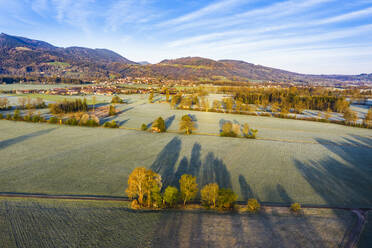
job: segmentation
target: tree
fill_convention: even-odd
[[[20,98],[18,98],[18,102],[21,108],[24,109],[26,104],[26,100],[28,99],[22,97]]]
[[[298,203],[293,203],[292,205],[291,203],[290,209],[291,211],[296,213],[300,211],[301,209],[301,205]]]
[[[252,198],[250,199],[248,199],[247,206],[247,210],[251,213],[255,213],[260,210],[260,204],[256,199]]]
[[[143,206],[144,202],[144,197],[147,196],[147,202],[148,206],[151,206],[151,192],[153,188],[157,186],[161,189],[161,176],[151,170],[147,170],[147,169],[142,167],[138,167],[133,170],[129,177],[128,182],[128,187],[126,190],[127,195],[131,198],[138,197],[138,203]]]
[[[194,176],[188,174],[183,174],[185,175],[182,175],[180,181],[179,179],[181,196],[182,197],[184,205],[186,205],[186,202],[192,200],[196,197],[198,190],[198,186],[196,182],[196,177],[192,177]]]
[[[94,95],[92,98],[93,112],[95,112],[95,110],[96,98]]]
[[[109,114],[108,112],[109,116],[113,116],[116,115],[116,111],[115,106],[111,105],[109,107]]]
[[[218,198],[219,188],[218,184],[216,183],[212,183],[204,186],[201,191],[201,197],[203,204],[208,205],[206,206],[211,206],[214,208],[216,207],[216,203]]]
[[[225,109],[229,112],[231,112],[233,108],[234,103],[232,98],[227,98],[223,99],[223,100],[225,107]]]
[[[202,109],[203,109],[207,112],[209,112],[210,106],[209,100],[207,98],[203,97],[201,101],[201,105]]]
[[[365,121],[368,125],[372,120],[372,108],[369,108],[369,109],[365,117]]]
[[[243,128],[242,132],[244,137],[248,137],[250,135],[250,131],[249,124],[245,123],[243,126]]]
[[[235,193],[230,189],[220,189],[219,192],[217,202],[217,206],[221,209],[229,209],[233,208],[236,201],[238,197],[236,193]]]
[[[118,104],[123,103],[123,100],[118,96],[114,96],[111,101],[112,104]]]
[[[163,198],[164,202],[170,207],[174,207],[177,203],[179,198],[179,192],[177,188],[176,187],[168,186],[165,190]]]
[[[183,116],[182,116],[180,124],[179,122],[179,127],[180,131],[183,131],[188,135],[192,133],[192,131],[196,129],[195,124],[192,119],[189,115],[185,115]]]
[[[355,123],[357,119],[357,115],[356,112],[353,111],[349,108],[347,108],[344,113],[343,118],[344,118],[346,122],[351,123]]]
[[[159,117],[153,122],[152,127],[152,131],[155,132],[165,132],[166,130],[165,122],[163,118],[161,117]]]
[[[155,93],[151,92],[148,99],[149,103],[152,103],[153,101],[154,94]]]
[[[215,111],[219,111],[221,107],[221,105],[220,101],[216,100],[214,100],[212,106]]]
[[[141,130],[144,131],[146,131],[148,129],[147,125],[143,123],[141,126]]]
[[[176,109],[175,108],[177,104],[177,96],[173,96],[170,103],[172,109]]]
[[[225,122],[222,126],[222,130],[220,134],[220,136],[225,137],[236,137],[237,135],[238,134],[234,133],[233,128],[233,124],[229,121],[227,122]]]

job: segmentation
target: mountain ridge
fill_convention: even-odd
[[[318,75],[302,74],[255,64],[239,60],[226,59],[220,60],[216,60],[200,57],[186,57],[174,59],[166,59],[156,64],[138,63],[132,61],[111,50],[99,48],[95,49],[75,46],[63,48],[55,46],[46,42],[0,33],[0,73],[20,76],[37,75],[57,76],[71,78],[102,78],[123,77],[127,76],[136,77],[154,77],[173,80],[212,81],[260,81],[283,82],[312,83],[327,83],[331,82],[335,83],[348,81],[353,82],[372,82],[372,73],[368,74],[352,75]]]

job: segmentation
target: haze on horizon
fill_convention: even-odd
[[[110,49],[133,61],[147,61],[155,63],[165,59],[189,56],[198,56],[216,59],[235,59],[301,73],[322,74],[349,74],[372,73],[372,0],[341,1],[329,0],[305,0],[301,1],[291,0],[272,1],[238,0],[208,0],[204,1],[186,0],[120,0],[116,1],[80,0],[0,0],[0,8],[2,12],[0,19],[0,32],[46,41],[57,46],[79,46]]]

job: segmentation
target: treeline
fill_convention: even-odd
[[[63,84],[89,84],[92,82],[82,80],[80,79],[76,79],[61,77],[53,77],[33,76],[28,76],[24,77],[8,75],[0,75],[0,83],[10,84],[24,82],[32,83],[39,82],[46,82],[52,84],[52,83]]]
[[[196,181],[196,178],[191,175],[187,174],[182,175],[179,181],[179,188],[171,186],[163,187],[161,176],[149,169],[139,167],[141,168],[135,168],[129,176],[128,183],[128,187],[126,190],[127,195],[133,200],[131,205],[133,209],[146,208],[174,208],[180,203],[184,206],[189,202],[191,202],[195,200],[199,192],[199,187]],[[238,197],[231,189],[219,188],[218,184],[212,183],[204,186],[200,191],[201,204],[206,207],[220,209],[233,209]]]
[[[133,170],[128,179],[128,186],[125,192],[132,201],[131,206],[134,209],[152,209],[175,208],[182,206],[185,207],[187,203],[191,202],[198,207],[200,205],[208,209],[223,210],[234,210],[237,202],[238,196],[231,188],[220,188],[217,183],[210,183],[203,186],[199,191],[199,186],[197,183],[196,177],[188,174],[183,174],[179,180],[179,188],[172,186],[164,187],[161,176],[150,169],[139,167]],[[247,202],[246,206],[239,209],[251,213],[257,213],[261,208],[261,204],[255,198],[250,198]],[[301,210],[301,205],[298,203],[292,203],[289,210],[298,214]],[[200,199],[196,200],[199,195]]]
[[[343,112],[349,107],[349,104],[343,96],[336,95],[336,93],[329,91],[321,92],[312,90],[312,88],[304,88],[298,89],[295,87],[287,89],[266,89],[260,88],[258,89],[244,88],[234,93],[233,97],[237,101],[239,101],[245,104],[253,104],[266,107],[269,105],[274,105],[278,108],[287,110],[291,109],[300,110],[307,109],[324,111]]]
[[[81,99],[77,99],[74,101],[68,101],[65,99],[64,101],[55,103],[56,104],[50,104],[49,106],[51,113],[55,114],[59,114],[75,112],[87,112],[89,109],[86,99],[84,98],[83,102]]]

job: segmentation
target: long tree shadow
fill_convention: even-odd
[[[25,140],[46,134],[56,129],[57,128],[49,128],[51,129],[47,129],[38,131],[28,134],[5,140],[4,141],[0,141],[0,149],[3,149],[12,145],[25,141]]]
[[[169,117],[165,120],[165,124],[167,130],[172,124],[175,118],[175,115],[173,115]]]
[[[371,147],[367,144],[371,144],[372,139],[365,137],[353,136],[355,140],[345,138],[345,141],[336,143],[328,140],[321,139],[317,139],[318,142],[341,159],[329,156],[325,158],[317,160],[312,160],[304,162],[295,159],[295,165],[302,175],[312,187],[324,200],[327,205],[353,207],[368,207],[372,206],[372,158]]]
[[[255,199],[259,200],[259,197],[255,194],[250,186],[247,182],[244,176],[240,174],[238,180],[239,180],[241,195],[242,196],[244,201],[246,201],[251,198],[255,198]]]
[[[232,188],[231,178],[230,173],[227,168],[223,161],[215,156],[213,152],[209,152],[206,157],[202,166],[200,177],[200,183],[201,187],[207,184],[212,183],[216,183],[222,188]]]
[[[177,162],[180,154],[181,146],[181,140],[177,137],[175,137],[168,143],[158,155],[156,159],[150,168],[155,172],[160,174],[162,177],[163,187],[165,188],[173,182],[174,174],[174,169],[175,165]]]
[[[179,181],[182,175],[185,174],[189,174],[195,176],[199,179],[199,172],[202,164],[201,163],[201,146],[199,143],[195,143],[192,148],[190,161],[190,163],[186,157],[185,157],[181,160],[174,177],[173,185],[178,187],[179,185]]]

